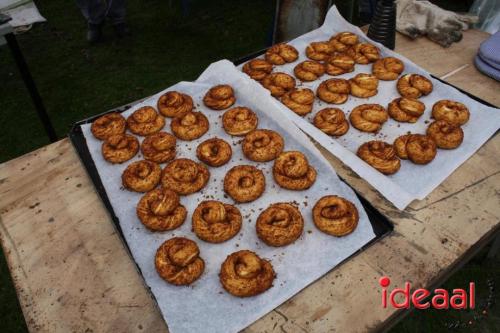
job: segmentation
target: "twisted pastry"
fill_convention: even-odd
[[[324,108],[317,113],[314,118],[313,122],[315,126],[325,133],[329,135],[338,137],[343,135],[348,132],[349,128],[349,124],[345,117],[345,114],[340,109],[336,108]]]
[[[117,134],[109,137],[103,142],[102,147],[102,154],[104,158],[109,162],[114,163],[122,163],[129,160],[135,156],[139,149],[139,143],[136,137],[132,135],[124,134]]]
[[[298,151],[282,152],[275,161],[273,168],[273,176],[277,184],[282,187],[291,190],[304,190],[310,188],[315,182],[317,173],[315,169],[310,165],[306,156]]]
[[[233,89],[230,85],[216,85],[208,90],[203,99],[204,104],[209,108],[215,110],[222,110],[228,108],[234,104],[236,100]]]
[[[164,117],[157,113],[153,107],[149,106],[144,106],[133,112],[127,119],[127,125],[130,131],[136,135],[145,136],[159,132],[165,125],[165,121]]]
[[[355,62],[359,64],[368,64],[377,61],[380,57],[379,49],[374,45],[367,43],[360,43],[351,47],[346,51],[347,55],[354,59]]]
[[[186,208],[180,204],[179,196],[173,191],[163,188],[158,188],[146,193],[140,200],[137,206],[136,212],[138,217],[145,227],[153,231],[164,231],[176,229],[184,223],[187,213]]]
[[[208,182],[210,174],[206,167],[189,159],[183,158],[182,158],[171,161],[164,169],[161,178],[162,186],[172,190],[180,195],[186,195],[194,193],[201,190]]]
[[[232,150],[230,145],[225,141],[221,139],[217,138],[211,138],[199,144],[196,151],[197,157],[203,162],[213,167],[218,167],[223,165],[227,163],[231,158],[232,154]]]
[[[266,162],[274,159],[283,151],[284,145],[284,141],[280,134],[274,131],[265,129],[259,129],[251,132],[245,136],[242,145],[244,155],[250,160],[258,162]]]
[[[350,114],[350,121],[353,126],[359,130],[365,132],[378,132],[381,128],[383,124],[389,119],[387,111],[379,104],[362,104],[354,108]]]
[[[261,196],[265,189],[265,178],[262,172],[254,166],[246,165],[234,166],[229,170],[224,179],[224,190],[229,196],[237,202],[241,203],[254,201]]]
[[[435,157],[437,152],[437,148],[435,142],[429,137],[425,135],[415,134],[406,134],[408,135],[403,135],[397,138],[394,142],[395,151],[399,158],[404,159],[408,159],[416,164],[427,164],[432,161]]]
[[[322,76],[325,72],[325,66],[321,63],[314,61],[306,60],[296,65],[294,69],[294,73],[296,77],[303,81],[313,81],[317,79]]]
[[[403,97],[401,98],[397,98],[390,102],[388,106],[388,112],[391,118],[395,120],[400,122],[404,122],[415,123],[424,112],[425,110],[425,104],[421,102],[416,99]]]
[[[394,174],[399,170],[400,166],[400,161],[393,146],[389,144],[382,141],[374,140],[363,144],[358,148],[357,155],[362,159],[380,172],[387,175]]]
[[[296,88],[284,94],[281,98],[281,102],[284,104],[294,112],[299,115],[304,116],[312,111],[315,96],[313,91],[307,88]]]
[[[287,203],[275,203],[270,206],[261,213],[258,218],[256,224],[256,232],[259,238],[267,244],[267,245],[277,247],[288,245],[292,243],[299,238],[303,231],[304,223],[303,218],[299,210],[291,204]]]
[[[155,267],[159,275],[167,282],[174,285],[188,285],[192,283],[200,277],[204,270],[205,264],[203,260],[200,256],[200,252],[196,243],[189,239],[182,237],[174,237],[164,242],[159,248],[156,253],[155,260]]]
[[[271,287],[275,277],[275,273],[270,262],[261,258],[253,252],[248,250],[241,250],[228,256],[221,266],[221,270],[219,275],[220,281],[224,289],[231,294],[238,297],[245,297],[254,296],[262,293]]]
[[[120,114],[116,112],[112,112],[104,115],[98,118],[92,123],[91,128],[91,132],[96,138],[100,140],[104,140],[111,136],[120,134],[124,134],[126,129],[126,122],[124,117]]]
[[[321,42],[313,42],[309,45],[307,47],[305,51],[308,58],[318,61],[324,61],[328,59],[334,52],[335,50],[332,45],[325,41]]]
[[[203,113],[199,112],[188,112],[181,116],[176,118],[172,119],[171,124],[171,129],[175,136],[182,140],[190,141],[198,138],[204,135],[208,131],[209,127],[209,122],[207,118]]]
[[[358,42],[358,37],[356,34],[349,32],[341,32],[336,35],[330,38],[329,42],[337,52],[345,52],[352,46],[356,45]]]
[[[330,57],[326,61],[326,72],[330,75],[334,76],[343,74],[354,71],[355,62],[353,58],[345,54],[337,53]]]
[[[255,80],[260,81],[266,76],[271,73],[273,69],[273,65],[269,62],[263,59],[253,59],[244,64],[242,68],[242,71]]]
[[[397,58],[391,57],[385,57],[387,58],[382,58],[378,60],[373,64],[372,68],[372,72],[378,79],[383,80],[396,80],[403,71],[405,67],[403,62]]]
[[[159,111],[163,116],[172,118],[173,117],[177,117],[182,115],[193,110],[193,100],[189,95],[175,91],[169,91],[164,94],[158,99],[157,106]]]
[[[266,51],[265,55],[265,59],[269,62],[275,65],[282,65],[286,63],[290,63],[295,61],[298,57],[298,52],[293,46],[283,43],[274,45]]]
[[[319,230],[330,235],[339,237],[347,235],[354,231],[357,226],[359,219],[358,211],[355,205],[351,202],[341,197],[334,195],[329,195],[321,198],[313,207],[313,219],[314,223]]]
[[[250,108],[244,107],[235,107],[225,112],[222,118],[222,121],[224,129],[228,134],[236,136],[242,136],[256,129],[258,124],[258,120],[257,116]]]
[[[409,98],[418,98],[423,95],[427,95],[431,93],[433,89],[433,85],[431,81],[425,77],[421,75],[417,74],[407,74],[399,78],[397,85],[397,89],[401,96]]]
[[[362,98],[366,98],[371,97],[378,93],[377,87],[378,89],[378,80],[374,75],[361,73],[350,79],[349,78],[350,89],[350,93],[354,96]]]
[[[132,191],[139,192],[147,192],[155,188],[158,184],[160,180],[161,173],[161,169],[159,165],[153,162],[144,160],[134,162],[127,166],[122,175],[122,183],[125,188]]]
[[[163,163],[171,160],[175,158],[176,154],[176,138],[172,135],[168,133],[164,132],[159,132],[146,137],[143,141],[141,145],[141,150],[145,159],[154,162],[159,163]]]
[[[348,81],[344,79],[333,78],[322,82],[318,87],[316,92],[318,97],[325,102],[335,104],[342,104],[346,102],[348,98],[350,91],[350,86]]]
[[[265,77],[262,81],[262,85],[271,92],[271,95],[275,97],[280,97],[289,91],[295,88],[296,83],[295,79],[291,76],[285,73],[279,72],[275,72],[277,73],[272,73]]]
[[[433,105],[432,112],[432,117],[437,120],[444,120],[451,124],[459,126],[463,125],[468,122],[470,114],[468,108],[463,104],[459,102],[448,100],[440,100]]]
[[[430,124],[427,130],[427,135],[433,139],[438,147],[444,149],[454,149],[458,147],[462,143],[464,135],[463,131],[460,126],[453,125],[444,120],[437,120]]]
[[[195,210],[192,219],[193,232],[201,239],[207,242],[214,243],[220,243],[228,240],[232,238],[240,231],[242,223],[242,217],[240,211],[235,206],[217,201],[210,200],[201,202]]]

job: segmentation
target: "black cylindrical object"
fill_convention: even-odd
[[[394,49],[395,45],[396,17],[396,5],[393,0],[379,0],[367,34],[369,38],[373,40],[381,43],[390,49]]]

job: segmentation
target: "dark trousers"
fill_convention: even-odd
[[[116,24],[123,23],[125,20],[126,11],[125,4],[126,0],[76,0],[78,6],[89,24],[93,24],[98,25],[102,23],[107,18],[110,20],[111,24]]]

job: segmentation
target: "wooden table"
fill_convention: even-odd
[[[130,331],[165,332],[167,328],[112,223],[92,184],[69,141],[65,139],[0,165],[0,237],[23,311],[30,331],[47,332],[83,332]],[[412,204],[404,211],[398,211],[369,185],[331,155],[325,153],[340,175],[395,224],[394,232],[308,287],[291,299],[247,328],[245,332],[356,332],[385,329],[404,313],[381,307],[378,280],[383,275],[389,276],[394,287],[410,280],[415,287],[425,286],[430,287],[440,283],[491,239],[500,228],[500,138],[496,135],[424,200]],[[489,35],[478,31],[468,31],[461,42],[445,50],[424,38],[413,42],[398,34],[397,50],[437,76],[442,76],[459,68],[463,68],[446,79],[452,83],[496,105],[500,105],[500,84],[478,73],[471,62],[480,42]]]

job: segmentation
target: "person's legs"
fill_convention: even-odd
[[[89,42],[96,42],[100,40],[102,36],[102,26],[104,22],[105,17],[107,8],[105,0],[76,0],[77,5],[80,9],[88,24],[87,38]]]
[[[129,35],[130,33],[129,29],[125,22],[126,10],[126,0],[108,0],[108,8],[107,17],[111,23],[114,27],[116,35],[120,38]]]

